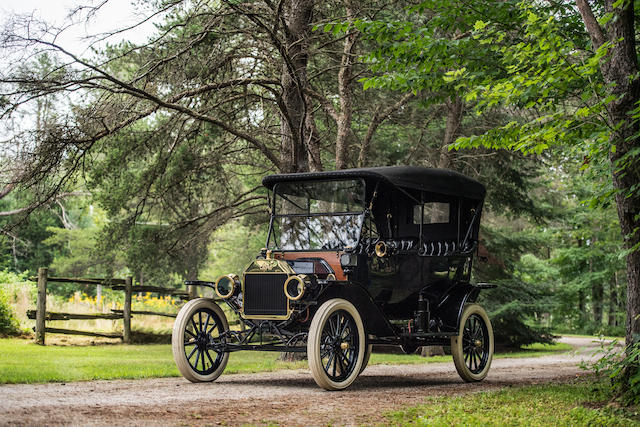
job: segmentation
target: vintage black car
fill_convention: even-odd
[[[222,276],[214,282],[197,281],[186,284],[212,287],[217,295],[247,326],[242,330],[232,330],[222,309],[214,299],[201,298],[189,301],[181,310],[175,322],[172,340],[174,358],[182,375],[192,382],[213,381],[224,371],[231,351],[250,350],[306,353],[313,378],[324,389],[335,390],[347,388],[367,366],[373,344],[399,345],[408,354],[425,345],[450,346],[455,366],[462,379],[470,382],[485,379],[491,363],[494,347],[492,326],[484,309],[475,303],[480,290],[491,285],[470,283],[471,270],[478,242],[478,232],[485,191],[483,184],[454,171],[416,167],[379,167],[322,172],[270,175],[262,180],[269,191],[270,221],[266,248],[241,273]]]

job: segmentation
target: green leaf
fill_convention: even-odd
[[[487,25],[487,23],[480,20],[477,20],[474,25],[474,30],[476,30],[476,31],[484,29]]]
[[[612,12],[611,12],[604,14],[598,21],[600,25],[605,26],[613,17],[614,16]]]
[[[587,107],[582,107],[575,112],[576,117],[585,118],[583,117],[588,117],[590,114],[590,109]]]

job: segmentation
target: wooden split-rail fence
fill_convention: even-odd
[[[132,294],[140,292],[149,292],[180,297],[189,300],[190,292],[153,286],[132,286],[132,276],[124,279],[113,278],[109,279],[49,277],[47,268],[39,268],[37,278],[29,278],[37,282],[37,297],[36,310],[28,310],[27,317],[36,320],[35,330],[37,343],[45,345],[45,333],[68,334],[122,339],[124,343],[131,343],[131,315],[151,315],[171,317],[177,317],[173,314],[148,311],[132,311]],[[72,283],[88,285],[101,285],[116,290],[124,291],[125,296],[123,310],[114,310],[110,313],[83,314],[50,312],[46,311],[47,287],[48,282],[61,283]],[[123,320],[123,333],[115,332],[97,332],[54,328],[46,327],[46,321],[61,320],[73,320],[76,319],[100,319]]]

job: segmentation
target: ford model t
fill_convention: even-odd
[[[351,384],[367,365],[373,344],[399,345],[408,354],[425,345],[450,346],[456,370],[464,381],[480,381],[487,375],[493,355],[493,330],[485,310],[475,302],[480,290],[488,285],[469,283],[485,193],[483,184],[453,171],[415,167],[380,167],[325,172],[271,175],[264,178],[263,183],[270,191],[270,222],[266,248],[239,274],[228,274],[212,282],[196,281],[188,284],[213,287],[219,302],[205,298],[191,300],[181,310],[174,325],[172,341],[174,357],[182,376],[194,382],[215,380],[224,370],[231,352],[251,350],[306,353],[312,376],[319,386],[328,390],[344,389]],[[219,303],[227,305],[246,325],[242,330],[231,329]]]

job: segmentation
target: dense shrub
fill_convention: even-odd
[[[601,348],[598,352],[601,356],[598,360],[590,364],[582,364],[583,368],[593,370],[597,376],[608,378],[612,393],[623,403],[635,405],[640,404],[640,342],[634,343],[621,350],[616,341],[608,343],[603,339],[601,343]]]
[[[12,305],[16,299],[19,293],[23,292],[26,283],[28,272],[18,274],[5,270],[0,270],[0,336],[13,335],[18,335],[23,332],[20,329],[20,324],[16,316],[15,311]],[[34,303],[37,291],[33,285],[26,288],[29,292],[27,294]]]
[[[497,287],[480,293],[479,302],[487,311],[492,323],[497,348],[519,348],[525,345],[536,343],[551,343],[554,339],[547,325],[542,324],[542,314],[551,312],[554,302],[550,284],[555,272],[546,266],[545,262],[530,254],[521,255],[528,248],[533,248],[540,244],[537,238],[524,232],[518,233],[484,227],[482,229],[483,236],[481,256],[485,254],[487,258],[475,264],[474,282],[487,282],[497,285]]]
[[[554,338],[549,329],[538,324],[534,320],[535,314],[548,312],[549,296],[541,287],[532,285],[515,280],[492,280],[498,286],[480,294],[479,302],[484,306],[488,313],[492,324],[497,348],[520,348],[525,345],[536,343],[551,344]]]
[[[20,334],[19,322],[16,317],[13,309],[11,305],[11,300],[9,296],[4,289],[0,288],[0,335],[16,335]]]

